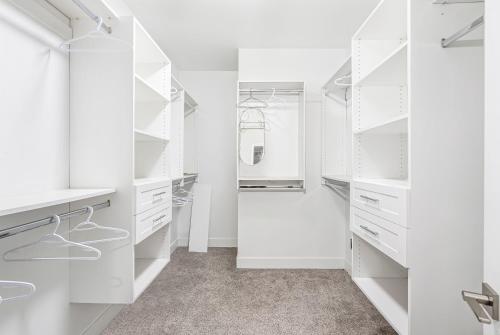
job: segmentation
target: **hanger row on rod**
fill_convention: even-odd
[[[484,16],[481,16],[468,25],[457,32],[451,36],[447,38],[443,38],[441,41],[441,47],[446,48],[464,36],[475,30],[484,24]]]
[[[46,226],[52,224],[56,222],[53,216],[26,223],[9,228],[0,230],[0,239],[6,238],[15,235],[41,227]],[[63,220],[78,216],[84,215],[89,213],[88,206],[80,209],[61,214],[59,216],[60,219]],[[112,206],[110,200],[105,201],[107,202],[100,203],[92,206],[94,211]]]

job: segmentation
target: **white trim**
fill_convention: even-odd
[[[237,247],[237,239],[235,238],[209,238],[208,245],[208,247]]]
[[[344,268],[347,273],[352,277],[352,264],[346,259],[345,261]]]
[[[187,238],[178,238],[177,241],[177,247],[188,247],[189,243],[189,239]]]
[[[178,245],[178,239],[174,240],[176,241],[171,242],[170,247],[170,254],[172,254],[177,249]]]
[[[113,304],[111,305],[107,305],[105,309],[81,332],[81,335],[98,335],[102,333],[113,319],[114,319],[124,306],[125,305]]]
[[[237,268],[285,269],[344,269],[345,265],[345,258],[325,257],[241,257],[237,256]]]

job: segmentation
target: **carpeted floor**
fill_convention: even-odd
[[[143,335],[170,334],[175,335],[252,334],[266,335],[283,334],[292,335],[296,334],[375,335],[396,334],[343,270],[239,270],[235,269],[236,249],[228,248],[213,248],[206,254],[189,253],[186,248],[178,248],[172,256],[172,261],[140,298],[133,304],[124,308],[103,333],[105,335]]]

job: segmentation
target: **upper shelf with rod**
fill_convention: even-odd
[[[349,56],[344,62],[342,66],[336,72],[323,87],[323,94],[327,97],[329,97],[335,100],[340,98],[340,102],[344,103],[345,97],[345,90],[352,86],[351,67],[351,56]]]

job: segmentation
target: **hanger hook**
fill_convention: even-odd
[[[59,215],[53,215],[52,219],[55,220],[56,224],[56,225],[53,232],[54,234],[58,232],[57,231],[61,223],[61,220]]]
[[[103,23],[103,18],[99,16],[98,19],[99,20],[97,25],[96,29],[98,32],[101,31]]]
[[[93,215],[94,211],[94,208],[91,206],[87,206],[86,209],[87,207],[88,216],[87,214],[86,222],[88,223]]]

